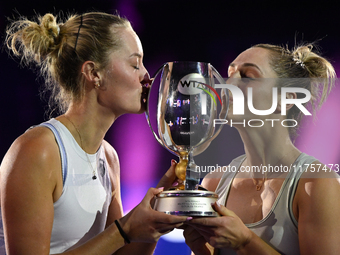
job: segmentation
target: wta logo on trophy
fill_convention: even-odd
[[[217,103],[215,97],[217,98],[220,104],[221,105],[222,105],[222,101],[218,93],[212,86],[208,85],[209,81],[205,80],[208,78],[204,78],[202,75],[195,73],[191,73],[193,74],[188,74],[183,77],[179,82],[178,84],[178,88],[179,92],[185,95],[195,95],[199,94],[200,95],[201,105],[201,114],[206,116],[207,112],[207,95],[209,95],[213,101],[216,107]]]

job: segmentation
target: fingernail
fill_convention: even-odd
[[[173,158],[171,161],[171,166],[175,165],[177,163]]]
[[[157,189],[163,191],[164,189],[164,187],[160,187]]]
[[[179,183],[178,182],[174,182],[172,185],[174,188],[174,186],[178,186]]]
[[[193,217],[187,217],[186,221],[189,221],[193,219]]]

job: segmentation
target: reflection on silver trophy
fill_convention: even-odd
[[[152,83],[150,91],[153,88],[155,83],[159,82],[159,90],[157,102],[157,122],[158,136],[155,132],[150,117],[150,93],[148,98],[147,119],[150,127],[157,141],[171,152],[179,157],[179,162],[176,167],[176,175],[183,183],[167,191],[163,191],[156,198],[154,209],[168,214],[192,216],[217,216],[217,213],[212,209],[211,204],[217,200],[217,194],[206,190],[199,186],[202,177],[194,162],[193,157],[204,151],[208,147],[210,143],[219,133],[223,125],[214,126],[214,119],[225,119],[227,115],[229,98],[227,91],[223,89],[219,92],[214,88],[216,83],[215,80],[220,84],[226,83],[213,66],[208,63],[179,61],[177,62],[168,62],[161,67],[156,74]]]

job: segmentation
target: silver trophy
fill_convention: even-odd
[[[215,90],[215,83],[225,84],[224,80],[210,63],[179,61],[177,62],[169,62],[163,65],[156,73],[153,80],[148,97],[148,104],[146,114],[149,125],[154,135],[158,142],[171,152],[179,157],[179,161],[176,167],[176,175],[183,183],[159,194],[156,198],[154,206],[155,210],[174,215],[197,216],[217,216],[217,213],[212,209],[211,204],[215,202],[218,197],[216,193],[206,190],[199,185],[202,178],[202,174],[196,166],[193,157],[204,151],[221,130],[223,125],[215,125],[215,119],[225,119],[227,115],[229,98],[228,93],[224,88],[219,91]],[[156,133],[150,119],[150,97],[151,91],[157,82],[159,82],[159,87],[157,103],[157,114],[156,112],[158,136]]]

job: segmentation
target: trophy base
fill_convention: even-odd
[[[172,191],[164,191],[157,195],[155,200],[154,209],[161,212],[172,215],[187,216],[191,217],[198,216],[205,216],[213,217],[218,216],[218,213],[213,210],[211,204],[217,202],[218,196],[215,192],[198,190],[174,190]]]

